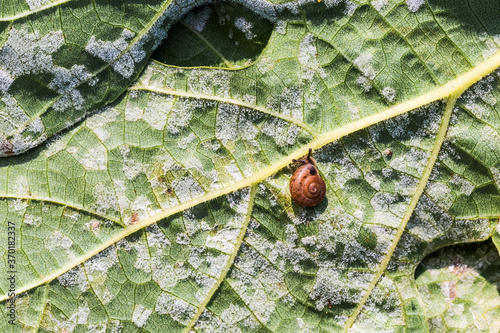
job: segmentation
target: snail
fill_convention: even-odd
[[[290,180],[290,191],[292,199],[299,205],[303,207],[312,207],[317,205],[324,199],[326,192],[326,184],[319,174],[315,159],[311,157],[312,149],[310,148],[307,156],[299,160],[292,159],[293,162],[299,162],[304,163],[293,174]]]

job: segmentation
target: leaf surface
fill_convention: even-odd
[[[442,305],[442,298],[425,298],[426,286],[434,284],[423,272],[416,281],[413,272],[426,255],[447,245],[490,239],[498,246],[500,154],[498,69],[500,65],[498,16],[483,14],[499,4],[481,1],[467,7],[463,1],[353,2],[269,2],[258,0],[245,3],[250,11],[275,22],[268,44],[253,64],[236,70],[200,67],[182,68],[151,61],[134,68],[129,80],[115,79],[117,95],[127,89],[118,99],[103,99],[93,107],[105,106],[72,127],[66,128],[88,112],[65,114],[64,125],[44,137],[66,130],[24,154],[0,159],[2,226],[16,225],[16,287],[17,325],[9,325],[6,306],[1,307],[4,331],[154,331],[257,331],[314,332],[385,330],[418,332],[437,331],[436,320],[446,315],[432,310]],[[290,201],[289,180],[296,167],[289,163],[302,156],[312,147],[318,168],[327,185],[326,199],[314,208],[304,209]],[[141,34],[147,36],[170,13],[173,22],[201,2],[185,1],[133,7],[153,13]],[[82,29],[91,31],[88,40],[107,37],[108,42],[121,44],[127,21],[140,22],[121,6],[101,6],[115,11],[107,20],[122,19],[112,27],[117,34],[98,33],[101,25],[81,19]],[[58,27],[46,27],[45,33],[13,28],[6,32],[3,51],[15,32],[46,46],[45,36],[57,36]],[[88,8],[68,2],[28,14],[24,20],[50,22],[51,9],[61,13],[66,7]],[[1,303],[7,305],[9,282],[4,277],[0,281]],[[0,236],[1,258],[7,258],[8,242],[6,232]],[[499,326],[494,311],[484,330]],[[491,285],[486,293],[496,303],[499,299]],[[480,300],[470,299],[471,308],[494,309],[480,306]],[[107,77],[117,68],[102,64]],[[12,92],[13,82],[4,95],[19,100]],[[136,82],[130,83],[142,67],[146,66]],[[83,52],[67,50],[75,58]],[[51,113],[62,124],[61,113]],[[92,92],[81,95],[94,101]],[[155,45],[147,46],[146,59]],[[47,83],[54,79],[41,72]],[[5,17],[17,16],[7,11]]]

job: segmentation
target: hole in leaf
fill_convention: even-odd
[[[416,284],[423,309],[429,325],[429,332],[440,331],[442,327],[483,327],[483,331],[496,332],[499,326],[498,320],[486,320],[482,318],[499,318],[500,310],[497,305],[500,298],[500,257],[497,249],[491,240],[483,242],[445,247],[427,256],[417,268],[415,274]]]
[[[255,61],[267,44],[273,28],[272,23],[265,19],[240,6],[220,2],[195,8],[169,29],[168,36],[153,54],[152,58],[166,64],[184,67],[195,67],[200,66],[230,68],[237,68],[246,66]]]
[[[482,242],[478,242],[448,246],[440,249],[426,256],[417,267],[415,271],[415,279],[418,285],[427,285],[444,281],[453,280],[459,281],[468,278],[469,275],[480,278],[488,282],[496,289],[500,289],[500,257],[497,249],[491,239]]]

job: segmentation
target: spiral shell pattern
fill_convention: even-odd
[[[324,181],[320,176],[315,166],[311,164],[305,164],[297,169],[290,179],[290,192],[293,200],[299,205],[303,207],[312,207],[317,205],[324,199],[326,192],[326,185]]]

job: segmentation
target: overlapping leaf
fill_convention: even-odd
[[[426,331],[435,329],[438,315],[427,310],[441,299],[422,298],[423,286],[412,277],[417,264],[429,253],[446,245],[498,237],[500,147],[498,74],[487,75],[500,65],[497,17],[480,13],[496,4],[479,2],[468,8],[460,1],[391,3],[377,0],[370,4],[329,1],[274,4],[258,0],[246,4],[254,13],[276,20],[267,47],[253,65],[235,71],[209,68],[179,68],[152,61],[125,94],[73,128],[23,155],[1,159],[0,182],[3,225],[14,222],[18,231],[17,272],[17,325],[8,325],[4,306],[2,330],[133,331],[230,331]],[[320,172],[327,184],[327,197],[319,206],[308,210],[291,203],[287,185],[293,169],[287,165],[313,147]],[[16,32],[46,46],[42,36],[58,32],[28,32],[15,28],[4,34],[7,42]],[[119,44],[131,28],[118,21],[115,35],[106,38]],[[179,3],[158,3],[158,7],[180,16]],[[98,26],[89,21],[81,27],[97,37]],[[155,13],[144,35],[166,15]],[[2,278],[0,288],[5,296],[9,284]],[[77,115],[65,113],[73,123],[87,111]],[[56,4],[53,9],[60,12],[69,5]],[[183,8],[192,8],[196,3],[187,1]],[[117,69],[110,65],[106,75]]]

